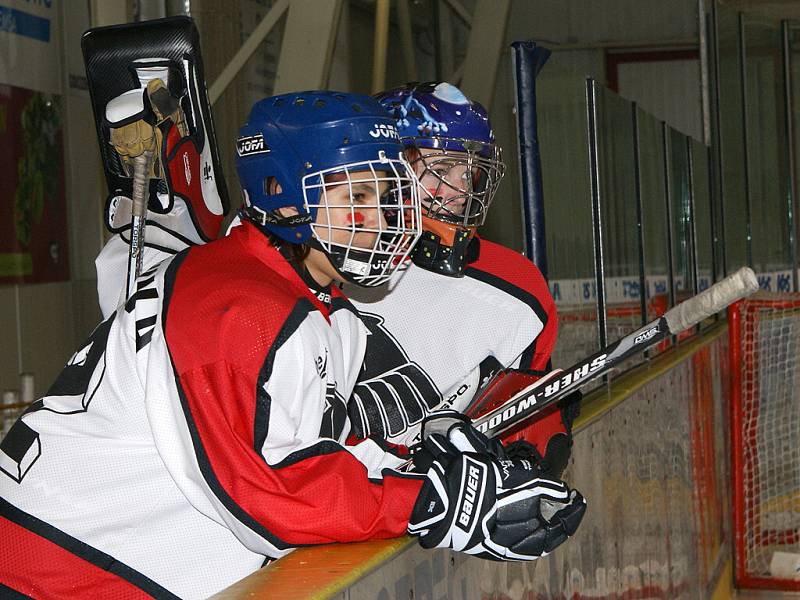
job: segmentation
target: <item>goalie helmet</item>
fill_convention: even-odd
[[[466,263],[467,248],[476,228],[484,222],[489,207],[505,170],[501,149],[497,146],[486,109],[478,103],[471,101],[456,87],[444,82],[414,83],[379,94],[376,99],[394,116],[408,156],[421,182],[421,196],[423,220],[423,235],[413,254],[414,262],[424,268],[447,275],[461,277]]]
[[[376,101],[369,96],[323,91],[308,91],[265,98],[254,105],[237,141],[237,169],[245,197],[241,214],[265,231],[293,244],[309,244],[325,252],[343,279],[366,287],[383,284],[408,255],[421,232],[418,182],[405,158],[394,121]],[[348,186],[350,203],[334,206],[329,202],[332,188]],[[354,184],[370,186],[376,201],[367,205],[357,202]],[[330,215],[343,209],[347,210],[345,223],[334,223]],[[280,214],[277,209],[294,207],[296,214]],[[323,219],[316,219],[320,211],[324,211]]]

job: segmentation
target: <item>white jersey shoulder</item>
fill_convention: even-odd
[[[354,289],[351,285],[346,291],[361,314],[369,331],[365,365],[356,388],[351,412],[354,422],[364,423],[364,434],[377,433],[396,443],[410,444],[415,440],[421,419],[435,409],[463,409],[484,380],[502,367],[517,366],[522,355],[542,331],[545,316],[531,304],[530,299],[515,295],[512,289],[498,278],[475,273],[459,278],[446,277],[410,264],[396,274],[389,285],[382,288]]]

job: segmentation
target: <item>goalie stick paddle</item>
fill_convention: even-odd
[[[518,392],[511,398],[496,408],[474,420],[473,426],[490,438],[495,438],[524,426],[530,417],[558,401],[595,378],[620,365],[625,359],[652,346],[670,335],[678,334],[720,311],[732,303],[758,290],[758,281],[752,269],[745,267],[693,297],[675,306],[657,319],[622,338],[553,377],[538,381]]]

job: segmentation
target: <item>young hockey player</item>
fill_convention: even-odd
[[[475,236],[476,228],[482,224],[505,168],[485,108],[469,100],[458,88],[446,83],[410,84],[378,95],[379,102],[397,118],[398,128],[409,158],[420,180],[423,234],[412,255],[413,262],[397,272],[387,288],[347,290],[370,330],[364,370],[359,378],[349,410],[356,430],[360,436],[376,435],[406,445],[419,435],[419,422],[432,411],[448,407],[462,412],[478,390],[494,374],[507,366],[522,370],[533,378],[546,374],[557,331],[556,308],[545,281],[538,269],[519,253]],[[559,478],[568,460],[571,444],[571,424],[577,404],[566,409],[550,411],[512,440],[522,438],[533,444],[548,472]]]
[[[298,546],[415,534],[424,547],[449,548],[492,559],[531,560],[555,548],[574,532],[586,508],[580,496],[560,481],[543,477],[531,462],[511,459],[464,421],[444,415],[426,422],[422,446],[415,456],[416,473],[399,472],[401,461],[371,440],[345,445],[351,429],[345,407],[361,367],[367,332],[353,308],[332,281],[378,286],[403,262],[419,232],[417,182],[403,156],[394,122],[371,97],[327,92],[307,92],[267,98],[255,105],[237,143],[238,170],[246,198],[242,223],[225,238],[188,249],[139,276],[131,297],[94,331],[43,398],[31,405],[0,445],[0,588],[36,597],[205,598]]]

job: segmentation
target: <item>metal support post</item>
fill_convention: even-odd
[[[800,290],[798,286],[798,260],[796,210],[797,194],[795,166],[795,133],[792,88],[791,53],[789,34],[789,25],[788,21],[782,21],[781,26],[784,110],[785,120],[785,140],[787,171],[787,211],[792,272],[792,290],[796,292]]]
[[[602,219],[598,140],[599,133],[598,124],[596,87],[598,84],[592,79],[587,77],[586,85],[588,136],[592,215],[594,259],[595,263],[596,298],[599,348],[604,348],[608,343],[607,334],[605,280],[604,269],[603,228]]]
[[[531,42],[513,42],[512,47],[512,55],[515,83],[516,119],[519,149],[521,196],[523,205],[526,255],[539,269],[546,278],[548,274],[545,235],[544,203],[541,176],[541,164],[537,132],[536,95],[536,77],[550,56],[550,51]]]
[[[389,0],[377,0],[375,12],[374,33],[373,62],[371,92],[374,94],[385,89],[388,38],[390,8]]]

